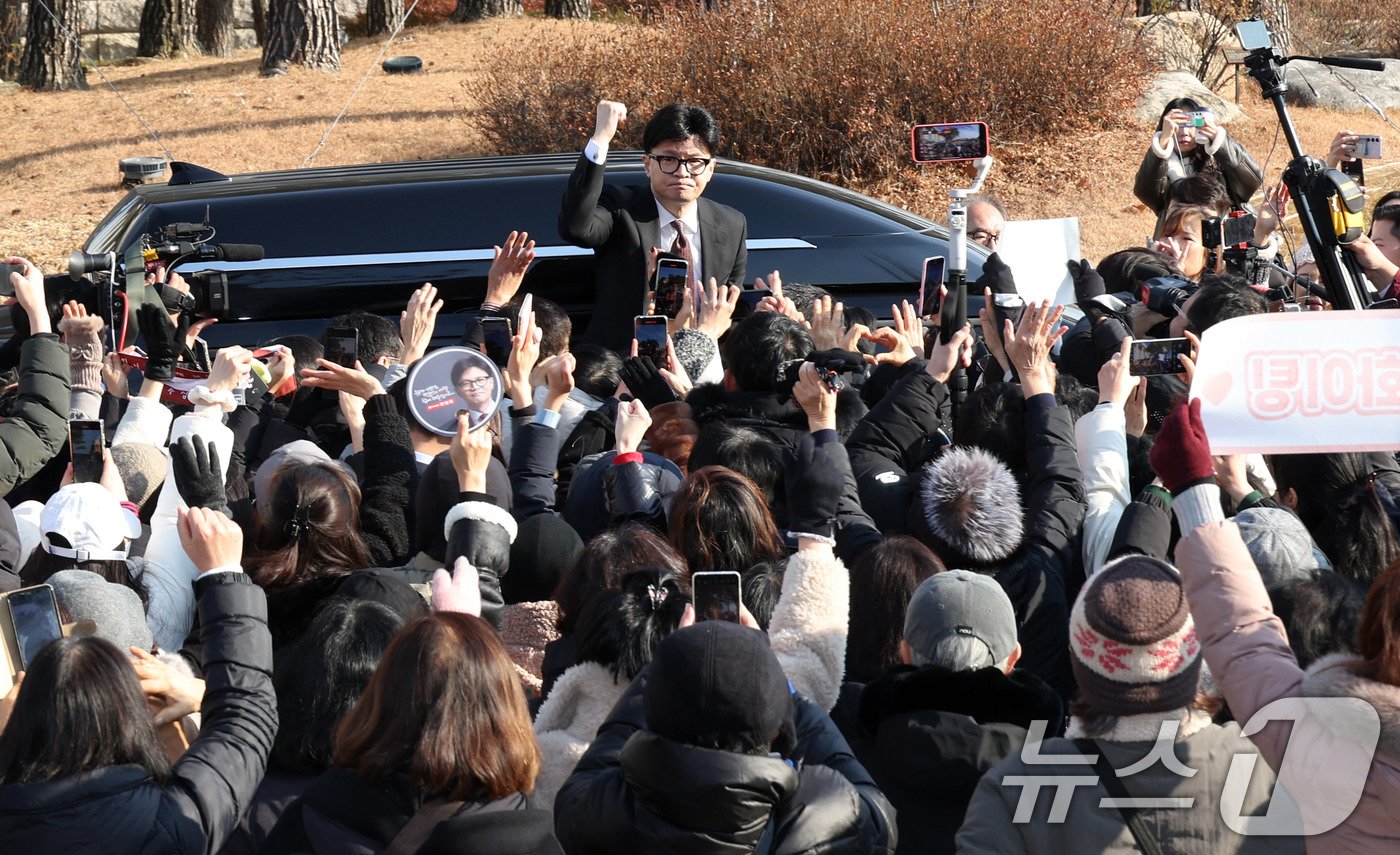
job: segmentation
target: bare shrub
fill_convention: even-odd
[[[1051,134],[1058,138],[1124,126],[1144,82],[1149,62],[1115,14],[1118,4],[1104,0],[1031,0],[1018,4],[946,4],[934,21],[928,0],[771,0],[763,4],[737,3],[707,14],[697,3],[655,4],[640,10],[651,25],[579,31],[577,42],[564,48],[557,40],[497,58],[475,123],[490,145],[500,152],[575,151],[591,131],[594,104],[601,96],[625,102],[632,115],[615,146],[638,146],[644,119],[663,104],[678,101],[704,104],[716,113],[725,134],[727,155],[809,175],[846,181],[881,179],[907,167],[910,126],[923,121],[988,121],[995,141],[1013,150]]]

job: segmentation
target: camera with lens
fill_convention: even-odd
[[[1249,245],[1254,238],[1256,218],[1253,214],[1237,210],[1225,216],[1207,219],[1202,221],[1202,244],[1208,253],[1208,264],[1212,267],[1222,258],[1227,272],[1243,277],[1253,286],[1267,287],[1269,283],[1269,265],[1259,258],[1259,248]]]
[[[181,275],[189,287],[188,294],[165,283],[146,283],[146,275],[192,263],[256,261],[263,259],[263,246],[252,244],[210,243],[216,231],[206,223],[170,223],[156,232],[145,235],[123,254],[73,252],[69,261],[69,275],[76,281],[89,274],[99,285],[99,293],[108,292],[104,313],[110,316],[111,291],[124,291],[128,298],[128,309],[133,315],[141,304],[158,302],[171,312],[179,311],[206,318],[226,318],[231,312],[231,297],[227,274],[216,270],[198,270]]]
[[[1198,286],[1184,277],[1175,274],[1151,278],[1143,283],[1143,302],[1151,311],[1168,318],[1177,316],[1186,300],[1197,290]]]

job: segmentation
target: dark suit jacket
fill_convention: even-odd
[[[641,312],[648,285],[645,274],[647,250],[658,245],[660,227],[656,201],[649,187],[623,188],[603,184],[605,169],[581,155],[564,192],[558,224],[561,237],[572,244],[595,249],[596,289],[595,311],[585,337],[625,354],[630,349],[633,317]],[[701,274],[727,284],[741,284],[745,281],[747,224],[744,215],[729,207],[701,198],[698,204],[701,251]]]

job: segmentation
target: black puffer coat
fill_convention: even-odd
[[[289,853],[314,853],[318,855],[344,855],[348,853],[380,853],[391,843],[428,798],[404,775],[395,775],[373,784],[358,780],[353,769],[336,768],[322,774],[308,786],[303,796],[291,805],[270,834],[262,851],[266,855]],[[419,855],[551,855],[562,852],[552,833],[548,811],[527,809],[525,796],[517,794],[495,802],[464,804],[454,815],[438,824],[418,851]]]
[[[1047,721],[1049,735],[1062,731],[1063,712],[1059,697],[1047,684],[1028,672],[1016,670],[1009,676],[994,668],[952,673],[933,666],[898,666],[866,685],[847,683],[832,715],[855,753],[897,810],[900,853],[953,853],[956,834],[981,775],[1005,757],[1020,751],[1032,721]]]
[[[70,406],[69,356],[67,349],[54,334],[38,334],[26,339],[20,350],[18,393],[8,415],[0,424],[0,496],[4,496],[40,471],[58,452],[67,438],[67,423]]]
[[[219,573],[196,580],[206,682],[201,733],[173,768],[171,778],[162,785],[136,765],[113,766],[80,776],[39,783],[0,786],[0,848],[11,853],[215,853],[238,822],[263,775],[277,726],[276,702],[271,683],[272,654],[263,592],[241,573]]]
[[[555,799],[555,833],[568,853],[664,852],[670,855],[741,853],[892,853],[895,843],[894,813],[827,715],[802,696],[794,695],[798,748],[792,763],[779,757],[745,755],[694,747],[646,731],[643,697],[647,674],[644,670],[618,702]]]

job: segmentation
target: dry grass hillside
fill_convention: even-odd
[[[161,136],[176,157],[230,173],[301,166],[379,51],[379,44],[360,39],[345,46],[339,76],[295,70],[282,79],[257,77],[258,53],[247,50],[232,58],[145,61],[102,69]],[[89,74],[90,91],[54,94],[19,93],[0,95],[0,113],[9,118],[0,157],[0,249],[26,254],[48,267],[60,263],[122,194],[117,185],[117,160],[160,150],[96,74]],[[408,30],[390,52],[421,55],[426,69],[416,76],[372,75],[316,160],[317,165],[491,154],[469,117],[479,106],[488,67],[528,43],[552,42],[565,51],[572,40],[596,37],[608,23],[575,24],[530,18],[467,25],[439,25]],[[1154,220],[1131,196],[1132,177],[1148,139],[1145,127],[1141,133],[1108,132],[1046,139],[1041,149],[1017,149],[1015,174],[995,170],[987,188],[1005,197],[1020,218],[1079,215],[1088,258],[1143,241]],[[941,220],[948,183],[957,176],[956,167],[935,167],[920,175],[911,165],[905,177],[855,188]],[[1294,116],[1309,151],[1321,154],[1337,127],[1384,134],[1391,159],[1400,153],[1400,138],[1373,115],[1298,109]],[[1251,93],[1246,80],[1245,119],[1230,127],[1262,164],[1267,158],[1274,174],[1288,159],[1270,108]],[[1400,163],[1367,166],[1373,186],[1400,186]]]

